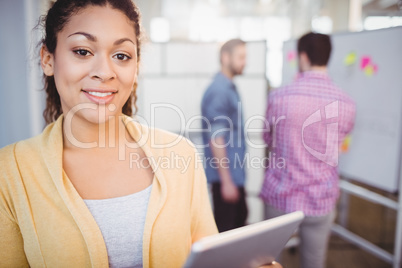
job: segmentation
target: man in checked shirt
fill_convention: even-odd
[[[273,91],[269,95],[266,117],[267,121],[264,139],[270,150],[272,156],[285,158],[285,166],[280,168],[271,165],[266,171],[265,178],[260,195],[265,203],[265,218],[271,218],[295,211],[303,211],[306,216],[299,229],[300,245],[301,267],[321,268],[325,266],[326,255],[330,229],[335,217],[335,207],[339,195],[338,178],[338,150],[345,137],[353,128],[355,117],[355,103],[346,93],[335,85],[328,76],[327,67],[331,52],[331,42],[329,36],[315,33],[309,33],[298,39],[298,56],[299,74],[293,83]]]

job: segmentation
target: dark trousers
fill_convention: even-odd
[[[240,196],[239,195],[239,200],[235,203],[228,203],[222,199],[221,192],[221,183],[212,183],[212,190],[214,209],[214,215],[215,219],[219,232],[223,232],[232,229],[244,226],[246,222],[248,211],[246,203],[244,187],[238,187]]]

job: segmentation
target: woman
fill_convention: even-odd
[[[140,13],[130,0],[58,0],[49,11],[45,19],[45,35],[41,50],[41,64],[45,77],[47,104],[44,116],[49,124],[41,135],[0,149],[0,165],[2,169],[0,176],[0,267],[6,267],[180,267],[185,261],[192,243],[200,238],[217,233],[209,202],[204,172],[194,146],[183,138],[173,134],[141,125],[130,119],[134,102],[141,42]],[[189,165],[185,170],[171,159],[172,154],[187,161]]]

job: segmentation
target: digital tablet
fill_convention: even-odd
[[[183,268],[219,268],[223,267],[240,268],[255,268],[265,264],[271,263],[280,253],[292,235],[294,234],[304,217],[303,212],[298,211],[268,220],[235,229],[204,238],[196,242],[192,245],[191,252]]]

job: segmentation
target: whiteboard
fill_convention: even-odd
[[[402,27],[386,29],[354,33],[336,34],[332,35],[333,51],[329,65],[329,73],[334,82],[346,91],[356,101],[357,111],[355,127],[352,133],[350,147],[347,153],[341,155],[339,161],[339,168],[341,175],[393,193],[398,190],[401,160],[402,114]],[[293,55],[296,48],[296,41],[285,42],[284,49],[283,82],[288,84],[294,77],[297,71]]]

